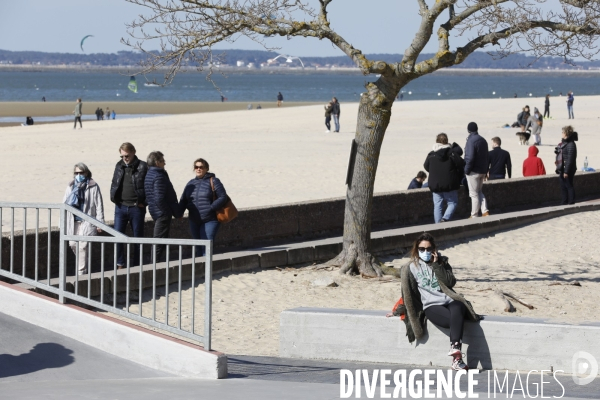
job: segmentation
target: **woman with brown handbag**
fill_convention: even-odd
[[[214,174],[209,172],[209,165],[207,161],[202,158],[198,158],[194,163],[195,178],[189,181],[184,189],[183,193],[180,200],[180,207],[184,210],[188,209],[188,216],[191,234],[194,239],[214,240],[218,231],[220,224],[217,215],[230,201],[225,189],[221,182]],[[203,245],[196,248],[196,256],[203,256],[205,252]]]

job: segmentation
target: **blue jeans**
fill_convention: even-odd
[[[574,119],[573,106],[571,105],[567,105],[568,109],[569,119]]]
[[[115,205],[114,229],[125,234],[128,223],[130,223],[133,231],[133,237],[144,237],[144,222],[146,211],[146,207],[142,208],[134,206]],[[126,263],[123,244],[117,244],[117,265],[122,266],[126,266]],[[139,245],[130,245],[133,249],[133,265],[137,265],[139,262]]]
[[[332,115],[334,122],[335,128],[335,132],[340,132],[339,115],[332,114],[334,115]]]
[[[190,229],[193,239],[210,240],[214,240],[219,229],[220,224],[217,220],[201,223],[197,223],[190,219],[189,220]],[[196,256],[205,256],[205,246],[196,246]]]
[[[447,221],[451,219],[455,210],[458,200],[458,190],[437,193],[432,191],[433,196],[434,210],[434,217],[435,223],[439,223],[443,217],[443,219]],[[447,207],[445,212],[442,217],[443,207],[443,203],[445,200],[447,204]]]

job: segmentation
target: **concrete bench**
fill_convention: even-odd
[[[447,354],[449,347],[449,330],[439,328],[428,321],[428,333],[422,340],[408,344],[404,322],[397,317],[385,318],[386,311],[376,311],[312,308],[296,308],[280,313],[280,353],[282,357],[376,362],[448,367],[451,361]],[[579,351],[585,351],[600,361],[600,324],[576,325],[549,323],[539,319],[512,317],[488,316],[478,323],[469,322],[465,324],[463,351],[466,355],[466,361],[471,368],[510,370],[561,370],[571,374],[573,367],[573,355]]]

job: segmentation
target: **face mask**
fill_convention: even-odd
[[[84,181],[85,181],[86,177],[83,175],[76,175],[75,178],[76,182],[81,183]]]
[[[432,257],[432,253],[429,251],[422,251],[424,252],[419,251],[419,256],[423,261],[428,262],[430,261]]]

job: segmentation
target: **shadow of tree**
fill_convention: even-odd
[[[16,356],[8,354],[0,354],[0,378],[4,378],[13,376],[24,375],[46,369],[57,368],[61,368],[74,362],[73,351],[57,343],[40,343],[35,346],[27,353],[21,354]]]

